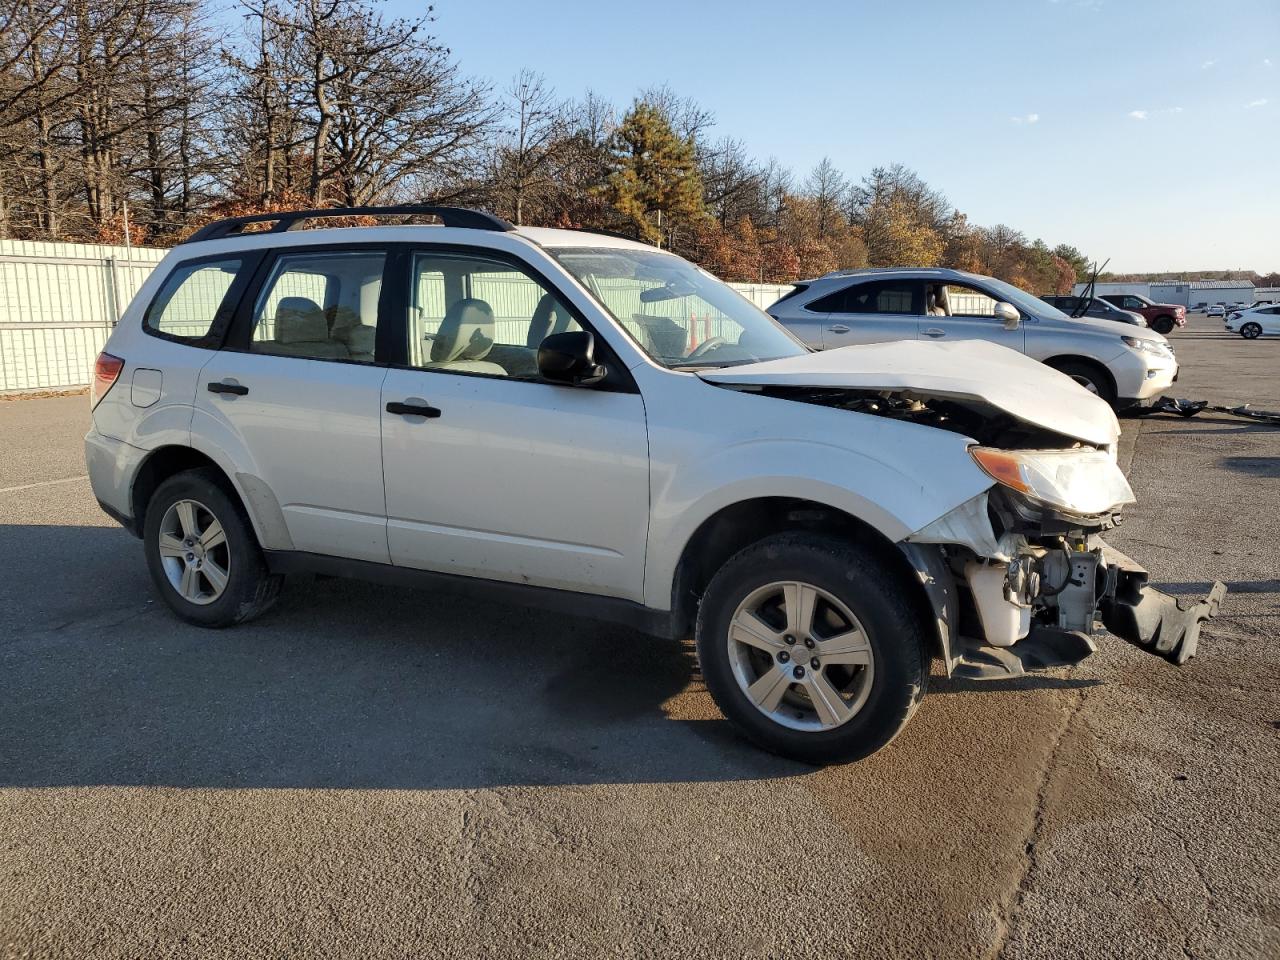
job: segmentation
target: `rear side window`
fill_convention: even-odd
[[[239,258],[213,261],[203,261],[180,266],[171,273],[148,309],[143,322],[144,329],[168,338],[197,343],[205,340],[213,334],[215,325],[223,311],[229,293],[244,263]]]
[[[817,312],[853,314],[886,314],[919,315],[921,306],[917,301],[918,284],[913,281],[878,281],[855,285],[808,304],[806,309]]]
[[[249,351],[286,356],[373,363],[378,312],[386,255],[382,251],[314,252],[279,256],[255,306]]]

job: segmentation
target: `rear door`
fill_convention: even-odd
[[[856,283],[811,305],[810,309],[826,311],[822,337],[824,350],[842,346],[916,339],[923,312],[923,283],[913,279],[884,279]]]
[[[370,561],[389,562],[382,471],[380,396],[387,369],[378,356],[379,308],[389,253],[383,248],[349,244],[341,248],[289,247],[266,259],[253,286],[241,305],[228,342],[201,371],[193,431],[230,452],[241,472],[237,480],[261,513],[274,499],[294,550]]]
[[[956,282],[928,283],[926,297],[931,306],[931,314],[923,319],[921,330],[922,338],[944,342],[960,340],[983,340],[1002,345],[1020,352],[1024,351],[1024,324],[1020,323],[1015,330],[1006,330],[1002,321],[993,316],[997,299],[979,287]]]

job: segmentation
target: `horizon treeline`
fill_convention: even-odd
[[[881,165],[857,176],[829,157],[802,173],[752,156],[742,141],[716,131],[713,113],[666,86],[648,88],[622,107],[588,91],[578,98],[564,98],[532,69],[495,82],[463,76],[444,38],[431,34],[432,10],[417,19],[392,19],[376,0],[241,0],[231,15],[216,19],[211,4],[184,0],[0,0],[0,238],[122,242],[127,212],[130,242],[166,246],[217,217],[297,208],[419,202],[477,206],[521,224],[596,229],[620,233],[670,248],[729,281],[781,282],[859,266],[946,266],[997,276],[1036,293],[1066,292],[1089,273],[1087,257],[1068,243],[1051,246],[1008,225],[976,226],[939,191],[902,164]]]

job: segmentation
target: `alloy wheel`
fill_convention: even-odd
[[[755,589],[740,603],[731,619],[727,639],[731,669],[741,690],[758,710],[779,724],[797,730],[813,732],[835,729],[849,722],[860,711],[869,696],[874,676],[874,655],[865,630],[849,608],[831,593],[804,582],[778,581]]]
[[[230,576],[231,558],[225,531],[215,515],[204,505],[194,500],[184,499],[175,502],[167,509],[160,523],[158,547],[162,565],[170,585],[184,599],[194,604],[205,605],[215,602],[224,593]]]

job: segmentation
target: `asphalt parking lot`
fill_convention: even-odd
[[[335,581],[292,583],[269,615],[237,630],[210,633],[180,623],[151,595],[139,544],[100,513],[81,474],[86,398],[0,401],[0,956],[656,956],[1277,958],[1280,944],[1280,428],[1225,417],[1126,419],[1123,455],[1140,502],[1110,539],[1176,592],[1195,596],[1222,578],[1232,591],[1191,664],[1179,670],[1112,639],[1076,670],[987,686],[938,677],[910,727],[890,748],[860,764],[815,770],[769,757],[739,742],[703,691],[688,649],[603,624],[427,593]],[[1245,342],[1199,314],[1172,338],[1184,368],[1177,395],[1280,409],[1280,340]]]

